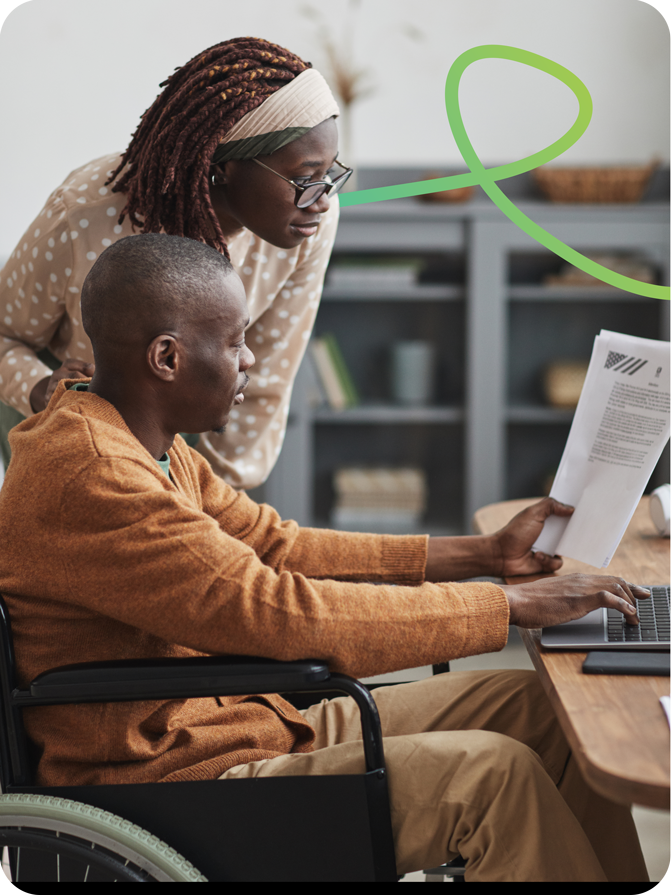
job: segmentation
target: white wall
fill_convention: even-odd
[[[157,95],[159,82],[203,48],[230,37],[253,33],[286,46],[325,71],[324,54],[315,34],[315,24],[299,11],[309,5],[324,15],[338,43],[350,34],[355,65],[369,69],[374,92],[355,108],[351,163],[455,167],[462,162],[445,117],[443,88],[446,74],[455,57],[472,46],[489,43],[514,45],[552,58],[580,76],[593,96],[594,114],[589,130],[563,158],[570,163],[644,161],[655,155],[669,159],[669,31],[660,13],[642,0],[362,0],[97,0],[30,0],[12,11],[0,31],[0,258],[9,254],[46,197],[71,169],[99,155],[124,148],[142,113]],[[484,60],[465,72],[459,96],[464,119],[475,148],[487,165],[512,160],[544,147],[563,133],[576,117],[576,101],[568,89],[545,74],[511,62]],[[407,35],[410,25],[421,35],[413,39]]]

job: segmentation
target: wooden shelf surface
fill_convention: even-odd
[[[507,292],[509,300],[537,302],[552,301],[574,301],[588,303],[592,301],[601,302],[627,301],[634,302],[642,302],[642,297],[623,290],[607,286],[563,286],[535,284],[529,285],[511,285]]]
[[[576,409],[563,409],[539,405],[509,405],[505,410],[505,417],[508,423],[541,424],[564,424],[571,423]]]
[[[406,424],[448,424],[461,423],[464,419],[464,412],[462,408],[453,406],[427,406],[409,407],[391,404],[364,404],[344,410],[334,410],[326,408],[313,409],[312,417],[314,422],[320,424],[335,424],[380,425],[401,423]]]
[[[365,282],[358,286],[342,286],[332,285],[327,281],[322,296],[322,301],[355,302],[380,301],[459,301],[465,298],[465,288],[461,286],[438,284],[418,284],[411,286],[402,285],[398,286],[390,285],[379,286],[375,284]]]

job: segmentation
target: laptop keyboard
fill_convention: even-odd
[[[653,642],[670,643],[670,586],[654,586],[650,588],[652,596],[648,599],[637,601],[638,615],[640,621],[639,625],[631,625],[626,623],[622,613],[614,609],[607,609],[607,629],[609,642]]]

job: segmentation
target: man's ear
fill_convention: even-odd
[[[181,358],[181,348],[177,339],[171,335],[163,334],[156,337],[149,345],[147,351],[147,361],[151,371],[159,378],[165,381],[174,381]]]

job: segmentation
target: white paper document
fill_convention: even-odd
[[[533,549],[569,557],[603,569],[608,565],[626,529],[670,434],[670,343],[602,330],[595,340],[588,371],[561,461],[550,495],[576,509],[570,518],[549,517]]]

